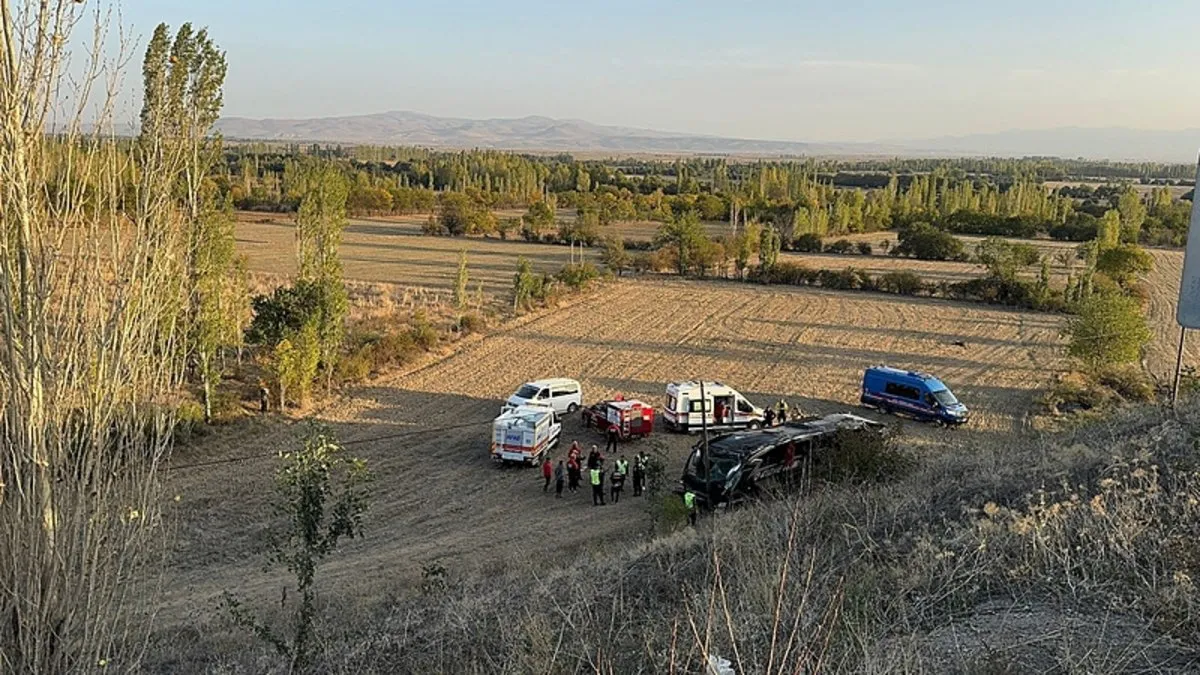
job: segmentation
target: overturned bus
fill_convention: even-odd
[[[685,464],[684,471],[676,492],[691,491],[703,507],[712,508],[725,504],[731,504],[753,495],[773,483],[786,481],[829,451],[836,451],[839,435],[844,433],[884,435],[887,431],[885,425],[848,413],[842,413],[813,419],[797,421],[766,429],[735,432],[711,439],[708,444],[708,458],[705,457],[703,440],[694,446]]]

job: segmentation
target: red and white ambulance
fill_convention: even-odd
[[[765,411],[751,403],[736,390],[719,382],[709,382],[687,381],[668,384],[663,409],[663,419],[669,429],[682,432],[699,431],[705,424],[710,430],[757,429],[763,425]]]

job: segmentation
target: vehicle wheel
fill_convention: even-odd
[[[567,409],[567,414],[572,414],[578,411],[579,407],[576,403],[571,403]]]
[[[757,421],[753,421],[748,424],[748,429],[753,430],[758,430],[761,426],[761,424]]]

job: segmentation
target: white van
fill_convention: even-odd
[[[493,432],[490,452],[495,462],[535,465],[559,442],[562,427],[554,418],[554,413],[548,406],[528,405],[516,408],[503,413],[493,421]]]
[[[684,432],[700,430],[705,423],[709,429],[722,430],[749,428],[756,429],[763,425],[764,411],[751,403],[737,391],[719,382],[703,382],[703,399],[701,398],[701,382],[689,381],[667,384],[666,399],[663,409],[663,419],[670,429]],[[719,420],[716,415],[718,411],[722,414]]]
[[[581,387],[578,381],[565,378],[553,378],[526,382],[509,398],[501,409],[501,413],[528,404],[550,406],[559,416],[576,412],[582,405]]]

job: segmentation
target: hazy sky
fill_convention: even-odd
[[[1200,125],[1200,0],[818,0],[631,1],[447,0],[401,1],[125,0],[123,19],[140,37],[139,52],[157,21],[205,26],[229,56],[225,114],[254,117],[310,117],[406,110],[460,117],[571,116],[599,123],[752,138],[869,141],[1062,126],[1120,126],[1174,130]]]

